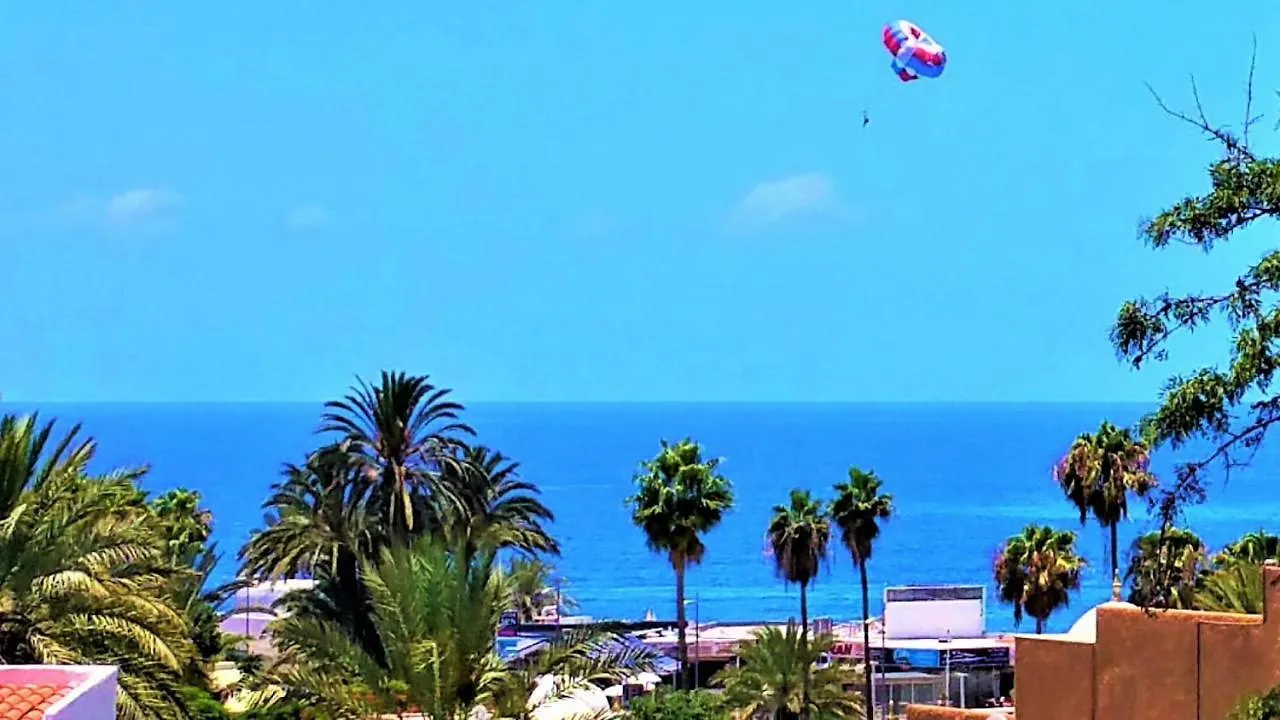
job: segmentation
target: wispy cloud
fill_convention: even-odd
[[[320,228],[328,225],[332,219],[329,210],[321,204],[307,203],[293,207],[286,215],[284,221],[287,228],[294,230],[303,230]]]
[[[65,215],[72,222],[89,225],[99,225],[118,230],[132,229],[150,226],[163,221],[172,219],[172,213],[182,202],[182,197],[172,190],[161,188],[135,188],[108,197],[82,196],[71,201],[65,207]]]
[[[735,227],[744,228],[768,226],[793,217],[829,213],[837,208],[837,200],[834,185],[829,177],[820,173],[810,172],[797,174],[778,179],[761,182],[754,186],[739,202],[732,213],[731,222]]]

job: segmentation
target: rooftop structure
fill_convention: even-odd
[[[0,666],[0,717],[4,720],[114,720],[117,685],[117,671],[115,667],[93,666],[14,666]]]
[[[1225,717],[1245,696],[1266,691],[1280,683],[1280,567],[1266,566],[1263,573],[1264,602],[1262,615],[1172,610],[1147,610],[1122,602],[1107,602],[1087,610],[1068,632],[1054,635],[1021,635],[1016,638],[1018,662],[1016,670],[1017,716],[1023,720],[1190,720]],[[907,716],[913,720],[941,720],[945,718],[975,718],[947,708],[911,706]]]
[[[910,586],[886,588],[884,595],[884,627],[886,639],[979,638],[985,636],[985,586],[949,586]]]

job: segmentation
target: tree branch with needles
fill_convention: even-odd
[[[1178,465],[1174,481],[1151,500],[1165,527],[1171,526],[1186,506],[1206,499],[1206,475],[1215,467],[1227,478],[1232,470],[1248,463],[1272,426],[1280,421],[1280,399],[1271,388],[1280,364],[1280,250],[1271,249],[1255,264],[1246,268],[1229,287],[1215,293],[1176,295],[1167,292],[1128,301],[1121,307],[1110,336],[1119,357],[1134,368],[1171,359],[1167,343],[1178,334],[1193,333],[1214,323],[1225,323],[1233,336],[1224,362],[1170,378],[1161,393],[1159,408],[1143,419],[1143,435],[1149,444],[1178,450],[1198,441],[1210,448],[1199,458]],[[1221,148],[1222,155],[1208,166],[1209,190],[1180,200],[1141,225],[1140,236],[1156,250],[1177,242],[1207,251],[1268,219],[1280,219],[1280,159],[1256,152],[1250,143],[1250,130],[1263,116],[1253,114],[1256,41],[1248,76],[1243,122],[1237,132],[1210,122],[1193,77],[1190,88],[1195,107],[1190,113],[1173,109],[1148,85],[1158,106],[1169,116],[1192,126]]]

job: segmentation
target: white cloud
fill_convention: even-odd
[[[331,215],[327,208],[319,204],[307,203],[292,208],[285,217],[285,225],[289,228],[295,230],[315,229],[328,225],[331,219]]]
[[[177,205],[181,200],[177,193],[164,189],[143,188],[125,191],[110,198],[107,203],[107,214],[109,219],[118,223],[128,224],[150,219]]]
[[[65,206],[65,214],[72,222],[95,225],[103,225],[112,229],[127,229],[150,225],[165,220],[182,201],[182,197],[174,191],[161,188],[135,188],[107,197],[82,196],[71,201]]]
[[[791,217],[826,213],[836,209],[836,197],[834,185],[828,176],[820,173],[812,172],[793,175],[779,179],[759,183],[748,192],[737,205],[733,219],[737,225],[759,226],[770,225]]]

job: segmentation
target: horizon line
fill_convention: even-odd
[[[645,400],[616,399],[608,400],[496,399],[470,400],[454,399],[465,407],[488,405],[579,405],[583,406],[628,405],[644,406],[671,405],[803,405],[825,406],[846,405],[1119,405],[1159,405],[1159,400],[1071,399],[945,399],[936,400],[914,399],[887,399],[865,400],[846,399],[820,400],[801,399],[761,400],[748,399],[726,400],[673,399]],[[322,405],[335,399],[272,399],[266,400],[244,399],[211,400],[207,399],[159,400],[12,400],[0,398],[0,406],[61,405],[135,405]]]

